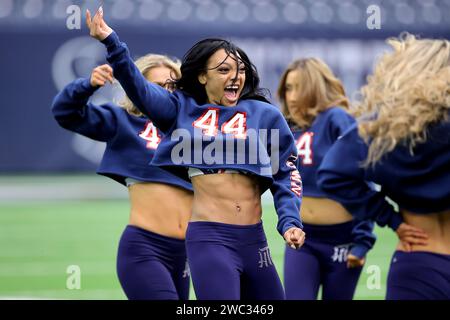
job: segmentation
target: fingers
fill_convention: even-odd
[[[112,69],[110,66],[106,65],[103,65],[98,67],[93,71],[101,75],[101,77],[108,81],[112,84],[113,82],[113,74]]]
[[[428,237],[428,236],[425,231],[417,227],[410,225],[406,223],[402,223],[397,231],[400,233],[413,233],[418,235],[419,236],[424,237]]]
[[[100,24],[100,18],[99,9],[98,9],[95,14],[92,20],[92,22],[95,26],[95,27],[99,28]]]
[[[95,78],[99,80],[102,85],[105,85],[107,81],[111,82],[108,78],[108,77],[103,75],[103,74],[98,73],[98,74],[95,75]]]
[[[89,10],[87,8],[86,13],[86,23],[88,28],[91,29],[91,22],[92,24],[91,18],[91,14]]]
[[[428,239],[428,235],[426,233],[414,231],[406,231],[401,233],[403,234],[401,235],[408,236],[412,236],[417,238]]]
[[[107,64],[105,64],[99,67],[103,68],[101,69],[103,70],[112,76],[113,76],[113,70],[111,66]]]
[[[406,242],[413,245],[427,245],[428,243],[428,241],[424,239],[417,238],[413,236],[405,236],[400,239],[402,242]]]
[[[411,246],[408,242],[402,241],[402,244],[406,252],[411,252]]]
[[[105,23],[103,17],[103,9],[101,5],[98,9],[94,18],[96,22],[96,25],[101,28]]]
[[[406,233],[402,233],[404,234],[399,235],[399,238],[404,239],[406,238],[419,240],[425,243],[427,243],[428,237],[427,235],[420,234],[408,232]]]
[[[95,87],[100,86],[104,86],[108,80],[112,85],[113,81],[112,68],[108,65],[101,65],[103,66],[96,67],[93,71],[91,77],[91,85]]]
[[[300,231],[300,236],[297,242],[297,248],[299,248],[304,244],[306,237],[306,233],[301,230]]]
[[[284,237],[284,238],[286,242],[291,248],[295,249],[295,246],[291,239],[291,235],[294,229],[295,228],[290,228],[292,229],[289,229],[285,232]]]
[[[348,257],[347,262],[347,268],[353,268],[357,265],[356,264],[355,260],[349,259]]]
[[[105,85],[107,80],[105,78],[98,74],[93,74],[91,77],[91,85],[94,87],[104,86]]]
[[[413,245],[427,245],[429,237],[424,231],[419,228],[409,225],[406,223],[402,223],[399,227],[396,232],[400,241],[407,252],[411,251]]]
[[[305,234],[301,229],[297,228],[292,228],[287,231],[286,232],[284,237],[287,243],[291,248],[296,249],[300,248],[303,244],[305,240]]]
[[[363,266],[365,262],[365,258],[360,258],[351,254],[348,254],[347,259],[347,268],[354,268]]]

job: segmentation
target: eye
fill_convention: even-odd
[[[229,72],[230,69],[226,67],[220,67],[222,68],[218,68],[218,72],[222,73],[226,73]]]
[[[175,85],[174,82],[170,81],[167,81],[163,86],[165,89],[170,91],[175,89]]]

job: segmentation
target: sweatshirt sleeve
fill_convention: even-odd
[[[272,165],[274,181],[270,189],[274,199],[274,204],[278,217],[277,230],[282,236],[289,228],[294,227],[303,228],[302,222],[300,216],[300,210],[302,195],[302,183],[300,174],[297,169],[299,160],[297,156],[297,150],[293,136],[287,124],[282,115],[277,113],[277,118],[270,134],[269,149]],[[274,169],[274,164],[279,167]],[[272,132],[274,128],[277,133]]]
[[[118,35],[114,32],[101,42],[107,47],[107,60],[112,66],[114,76],[120,83],[128,96],[135,106],[155,124],[162,132],[166,133],[173,124],[175,123],[179,107],[178,99],[176,95],[163,88],[148,81],[144,77],[131,59],[127,45],[119,40]]]
[[[364,258],[368,251],[372,249],[374,245],[376,240],[376,236],[373,231],[374,227],[374,222],[369,220],[355,220],[354,225],[352,231],[352,235],[353,245],[350,250],[350,253],[359,258]]]
[[[341,138],[336,141],[327,153],[322,162],[319,168],[317,176],[318,180],[318,186],[332,199],[339,202],[354,216],[360,220],[373,220],[383,228],[386,224],[395,231],[402,222],[402,217],[394,211],[394,209],[382,193],[370,188],[367,181],[365,169],[361,167],[361,164],[367,156],[368,150],[367,146],[358,134],[357,124],[355,123],[344,134]]]
[[[59,92],[53,100],[52,111],[54,117],[60,126],[66,129],[80,134],[95,140],[106,142],[115,136],[117,129],[117,120],[115,115],[110,106],[106,105],[97,106],[87,101],[97,89],[91,86],[89,79],[78,79],[67,85],[61,92]]]
[[[352,116],[343,109],[339,107],[335,107],[330,110],[329,120],[330,126],[329,126],[331,133],[332,139],[335,140],[351,127],[356,121]]]

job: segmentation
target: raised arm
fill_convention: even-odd
[[[61,127],[99,141],[108,141],[114,137],[117,129],[117,120],[111,106],[108,105],[98,106],[88,102],[89,99],[97,89],[108,81],[112,82],[112,70],[107,64],[94,69],[90,79],[78,79],[69,84],[54,98],[52,106],[52,112],[56,120]]]
[[[302,246],[305,239],[305,233],[301,230],[303,227],[300,216],[300,210],[302,194],[302,184],[300,175],[297,169],[298,162],[297,151],[294,139],[287,124],[281,114],[277,114],[277,118],[273,127],[278,133],[270,132],[269,150],[273,167],[275,170],[273,176],[274,182],[270,189],[274,199],[274,204],[278,217],[277,229],[291,247],[298,248]],[[274,168],[274,164],[279,167]]]
[[[162,132],[166,132],[175,122],[178,111],[178,98],[173,94],[161,87],[151,83],[143,76],[132,60],[128,49],[125,43],[121,43],[117,35],[104,21],[102,8],[100,7],[92,19],[89,11],[87,10],[86,17],[87,23],[91,36],[100,41],[106,46],[108,54],[107,59],[114,71],[114,76],[120,83],[124,89],[127,95],[136,107],[154,123]]]

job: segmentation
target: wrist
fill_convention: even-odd
[[[90,78],[87,78],[82,80],[82,87],[89,93],[94,93],[98,88],[99,90],[99,86],[94,86],[91,81]]]

